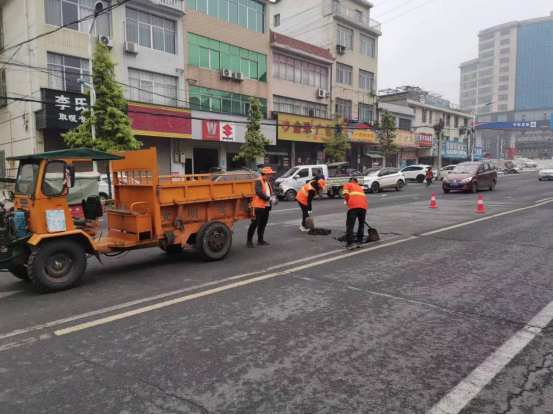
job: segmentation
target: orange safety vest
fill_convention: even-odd
[[[253,205],[254,209],[256,208],[263,209],[268,206],[267,205],[267,201],[263,200],[263,199],[256,195],[255,196],[253,201]],[[255,180],[260,180],[262,184],[263,188],[263,191],[266,195],[267,189],[267,183],[270,189],[270,194],[273,195],[273,192],[271,184],[267,182],[264,181],[262,177],[260,177]]]
[[[367,210],[367,201],[366,196],[364,191],[359,184],[355,183],[346,183],[343,188],[343,194],[347,201],[348,205],[348,209],[361,208]]]
[[[296,197],[296,200],[300,203],[305,206],[308,206],[308,202],[309,190],[314,190],[316,194],[317,192],[313,187],[311,184],[312,181],[311,181],[307,183],[306,184],[298,193]]]

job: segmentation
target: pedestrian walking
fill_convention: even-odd
[[[309,230],[305,227],[306,225],[306,220],[312,213],[312,202],[314,198],[318,193],[321,188],[324,189],[326,185],[326,181],[323,179],[312,179],[299,191],[296,198],[302,211],[302,221],[301,225],[299,229],[303,232],[307,232]]]
[[[261,176],[255,180],[255,195],[253,201],[253,206],[255,214],[255,219],[252,219],[247,235],[247,247],[254,248],[253,239],[254,234],[257,228],[258,245],[270,245],[267,241],[264,240],[264,234],[266,226],[268,222],[270,212],[275,199],[271,183],[272,175],[274,172],[271,167],[264,167],[261,172]]]
[[[365,193],[362,187],[358,183],[357,178],[351,178],[349,182],[343,188],[343,196],[348,206],[348,210],[346,224],[346,244],[344,248],[350,249],[360,248],[363,241],[365,220],[367,209],[367,201]],[[357,233],[356,244],[354,244],[354,229],[356,222],[359,222]]]
[[[316,176],[315,174],[315,179],[320,180],[325,180],[325,177],[321,169],[318,169],[317,172]],[[318,192],[319,196],[318,200],[322,200],[323,198],[324,187],[321,187]]]
[[[431,184],[433,180],[434,176],[433,172],[431,167],[428,167],[426,173],[426,187],[429,187]]]

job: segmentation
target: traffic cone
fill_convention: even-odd
[[[484,209],[483,199],[481,193],[478,198],[478,207],[476,213],[486,213]]]
[[[433,191],[431,198],[431,203],[429,207],[430,208],[435,209],[439,208],[437,206],[435,195],[435,194]]]

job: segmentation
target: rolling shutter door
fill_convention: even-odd
[[[160,138],[140,136],[136,138],[143,143],[142,149],[147,149],[152,147],[156,147],[157,151],[158,173],[160,175],[171,175],[171,153],[170,138]]]

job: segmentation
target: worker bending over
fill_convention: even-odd
[[[364,229],[367,207],[367,201],[364,190],[358,183],[357,178],[351,178],[349,182],[343,188],[343,195],[348,205],[348,209],[346,225],[347,230],[346,235],[346,244],[344,247],[348,249],[353,249],[361,247],[364,235]],[[357,234],[357,242],[354,246],[353,240],[354,238],[354,228],[357,220],[359,223]]]
[[[297,196],[297,200],[299,204],[302,211],[302,223],[300,229],[303,232],[307,232],[305,220],[312,214],[312,202],[315,196],[319,194],[319,189],[324,189],[326,185],[326,181],[322,179],[317,179],[315,178],[305,184],[305,186],[298,192]]]

